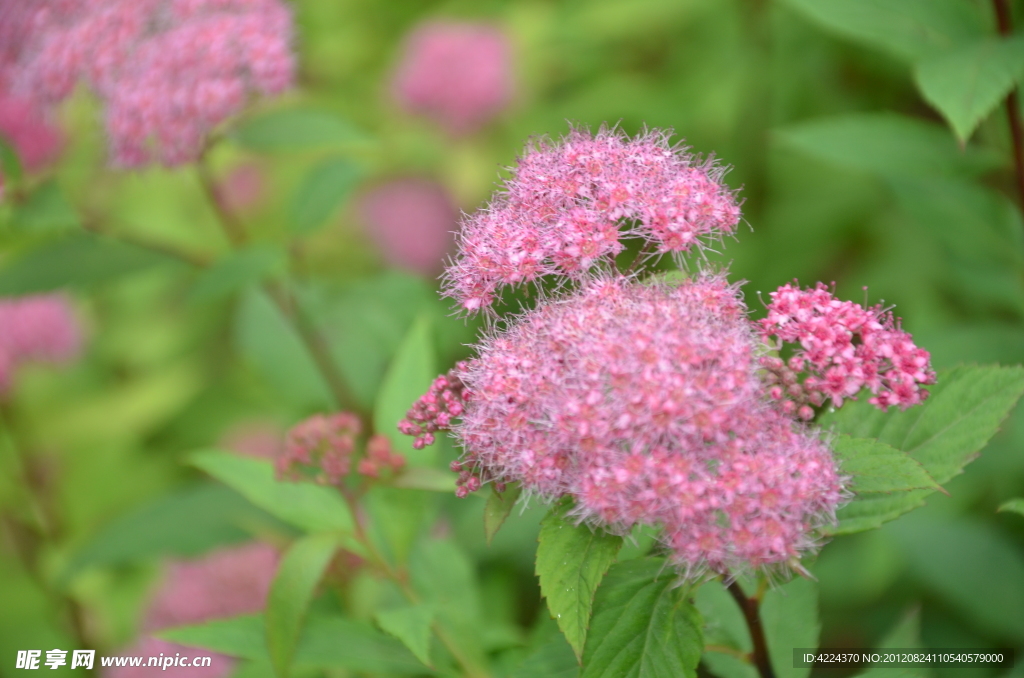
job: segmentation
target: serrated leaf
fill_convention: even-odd
[[[375,618],[380,628],[400,640],[425,666],[432,666],[430,654],[431,625],[434,619],[434,612],[430,606],[420,604],[377,611]]]
[[[995,153],[972,147],[960,148],[943,126],[908,117],[885,113],[860,113],[818,119],[787,126],[774,131],[776,138],[782,143],[810,156],[832,164],[885,177],[974,175],[997,167],[1002,161]]]
[[[484,528],[488,545],[492,543],[493,538],[510,514],[521,493],[521,486],[517,485],[511,487],[507,487],[505,491],[500,493],[493,488],[485,506],[484,515]]]
[[[18,229],[28,232],[56,232],[79,228],[82,224],[73,206],[69,203],[59,185],[54,180],[49,180],[36,187],[21,204],[17,205],[14,215],[14,224]]]
[[[1011,38],[989,37],[935,56],[918,63],[915,69],[915,80],[925,99],[939,110],[962,142],[967,140],[980,122],[1000,104],[1024,73],[1024,37],[1019,36]]]
[[[821,627],[818,614],[818,591],[816,582],[800,577],[796,577],[780,587],[774,587],[765,593],[760,612],[772,665],[778,678],[805,678],[809,675],[811,667],[796,668],[792,659],[793,648],[817,648]]]
[[[285,254],[277,247],[262,245],[231,252],[201,273],[189,293],[188,302],[198,304],[221,300],[237,292],[256,285],[269,273],[285,262]]]
[[[273,390],[275,395],[299,411],[319,410],[324,411],[333,409],[333,398],[325,381],[301,339],[287,319],[264,292],[258,289],[251,289],[241,296],[235,321],[235,340],[240,353],[251,362]]]
[[[881,412],[865,401],[848,402],[841,410],[822,417],[821,426],[860,438],[874,438],[908,454],[921,464],[937,484],[944,484],[961,472],[963,467],[975,457],[994,434],[1024,391],[1024,367],[961,366],[938,374],[938,383],[930,388],[931,394],[925,403],[903,411]],[[915,490],[897,495],[864,496],[839,511],[840,525],[833,533],[848,533],[876,527],[922,504],[930,490]]]
[[[1017,513],[1024,516],[1024,498],[1016,498],[1001,504],[997,510],[997,512],[1003,512],[1007,511]]]
[[[243,146],[256,152],[269,152],[290,151],[350,144],[366,141],[366,136],[349,122],[331,112],[308,109],[287,109],[269,112],[252,117],[242,122],[232,133],[232,137]]]
[[[313,167],[297,190],[293,198],[290,212],[292,232],[301,235],[312,232],[324,223],[336,210],[342,204],[363,174],[361,168],[349,159],[342,157],[331,157]]]
[[[346,504],[334,489],[308,483],[277,482],[271,463],[267,461],[243,457],[222,451],[208,450],[192,454],[189,459],[191,464],[241,493],[253,503],[284,521],[311,533],[330,532],[337,534],[351,534],[353,527],[352,517]],[[344,542],[344,547],[361,554],[362,548],[353,540],[349,539]]]
[[[253,505],[233,489],[214,483],[204,483],[175,491],[134,509],[107,524],[73,556],[60,577],[60,581],[67,581],[86,568],[118,565],[166,555],[195,556],[217,546],[251,539],[251,534],[241,526],[259,522],[274,521],[271,517]]]
[[[575,525],[565,519],[561,507],[555,505],[541,523],[536,560],[536,572],[539,578],[542,595],[546,598],[549,610],[577,656],[582,658],[596,592],[623,543],[622,538],[584,525]]]
[[[376,430],[388,436],[394,449],[406,456],[411,465],[430,465],[436,455],[434,447],[428,447],[416,451],[412,446],[413,438],[399,433],[397,429],[399,423],[418,398],[426,392],[437,374],[435,351],[431,334],[431,324],[428,317],[421,315],[407,332],[390,364],[378,393],[373,415]]]
[[[661,559],[642,558],[620,563],[611,568],[598,590],[594,603],[594,613],[583,657],[583,678],[694,678],[703,647],[702,622],[699,612],[686,600],[682,588],[676,586],[674,571]]]
[[[412,675],[434,674],[426,668],[398,641],[367,624],[338,616],[310,615],[302,631],[294,659],[295,669],[344,669],[358,673]],[[190,646],[205,648],[231,656],[269,663],[265,635],[265,623],[262,615],[251,615],[161,631],[157,635],[168,640]]]
[[[857,494],[882,492],[886,493],[919,489],[939,490],[940,486],[934,481],[921,464],[912,458],[909,454],[873,439],[853,438],[844,434],[835,441],[833,452],[840,464],[841,473],[852,476],[852,484],[847,488]]]
[[[976,8],[961,0],[785,0],[786,4],[802,12],[823,26],[843,36],[883,49],[899,58],[910,61],[959,45],[986,34],[989,29],[982,14]]]
[[[169,257],[144,249],[109,239],[83,234],[76,234],[48,242],[4,263],[0,271],[0,295],[18,295],[51,291],[66,287],[88,287],[106,282],[159,265],[179,263]]]
[[[270,589],[267,601],[265,624],[268,651],[277,675],[283,678],[288,676],[307,610],[317,586],[339,545],[338,535],[329,533],[310,535],[294,542],[283,557]]]

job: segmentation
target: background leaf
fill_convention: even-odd
[[[1016,498],[1003,503],[999,507],[998,511],[1001,512],[1008,511],[1024,515],[1024,498]]]
[[[363,174],[361,168],[350,159],[345,157],[329,157],[313,167],[297,190],[293,198],[290,215],[292,231],[299,235],[309,234],[322,225],[337,209],[345,200]]]
[[[596,592],[623,543],[622,538],[584,525],[575,525],[565,519],[562,508],[555,506],[542,521],[537,551],[536,568],[542,594],[547,600],[549,610],[577,656],[582,658]]]
[[[508,486],[504,492],[498,493],[492,484],[491,492],[484,510],[484,526],[487,543],[491,543],[494,537],[511,512],[519,497],[522,489],[520,485]]]
[[[73,206],[69,203],[60,186],[53,180],[48,180],[40,185],[28,195],[24,202],[17,205],[14,221],[16,227],[25,231],[38,233],[67,231],[81,227],[81,221]]]
[[[237,292],[256,285],[268,274],[282,265],[285,261],[285,253],[275,246],[258,245],[231,252],[201,273],[189,293],[189,301],[193,303],[205,303],[221,300]]]
[[[412,465],[430,465],[436,455],[434,445],[417,451],[412,446],[413,438],[397,431],[398,422],[403,419],[416,400],[426,392],[437,374],[436,356],[431,333],[431,323],[426,316],[421,315],[407,332],[389,366],[379,391],[374,409],[374,424],[377,431],[388,436],[395,451],[402,453]]]
[[[329,533],[310,535],[298,540],[291,545],[283,557],[269,591],[265,616],[267,644],[272,663],[278,675],[285,678],[289,675],[291,665],[308,607],[318,584],[339,545],[337,535]]]
[[[375,618],[380,628],[400,640],[425,666],[432,666],[430,655],[431,625],[434,618],[433,610],[428,605],[408,605],[377,611]]]
[[[778,678],[806,678],[810,673],[810,667],[798,668],[793,666],[793,648],[817,648],[821,625],[818,613],[818,591],[816,583],[803,577],[795,577],[784,585],[769,589],[762,600],[760,612],[772,665]]]
[[[254,116],[244,121],[234,130],[232,137],[245,148],[259,152],[275,152],[300,150],[337,145],[345,145],[367,140],[365,135],[343,118],[327,111],[308,109],[282,109]]]

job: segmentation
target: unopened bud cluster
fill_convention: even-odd
[[[676,564],[689,576],[773,565],[797,565],[800,555],[814,548],[847,492],[826,436],[807,424],[828,399],[836,406],[868,387],[876,407],[913,405],[927,397],[922,385],[935,382],[928,358],[883,310],[835,300],[823,285],[806,292],[788,285],[773,293],[766,320],[755,322],[723,272],[699,271],[675,283],[643,278],[647,255],[684,253],[733,231],[739,219],[738,202],[721,181],[723,170],[668,144],[668,133],[650,130],[633,139],[603,128],[595,137],[576,129],[560,144],[544,141],[529,149],[492,205],[464,220],[459,253],[447,271],[447,292],[469,311],[488,308],[504,286],[553,278],[537,305],[485,334],[475,357],[438,378],[398,427],[420,446],[432,443],[438,430],[450,429],[465,451],[451,469],[459,473],[458,494],[462,497],[488,483],[518,482],[530,494],[550,500],[569,495],[580,520],[622,534],[639,524],[658,526]],[[625,236],[640,239],[641,256],[628,274],[620,273],[615,260]]]
[[[362,430],[362,425],[358,415],[342,412],[333,414],[316,414],[295,425],[288,433],[284,452],[275,462],[278,479],[291,481],[310,480],[322,484],[338,485],[352,471],[352,462],[356,452],[357,439]],[[366,452],[356,465],[356,473],[371,478],[379,478],[385,472],[396,473],[404,467],[406,462],[403,456],[392,449],[389,439],[384,434],[375,434],[366,442]]]

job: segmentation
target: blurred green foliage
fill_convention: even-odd
[[[23,176],[6,143],[0,147],[5,173],[20,193],[0,204],[0,295],[69,289],[88,331],[87,356],[65,372],[38,369],[21,376],[0,441],[0,508],[7,527],[0,551],[0,674],[18,649],[89,646],[107,654],[131,642],[163,557],[187,556],[256,535],[282,545],[319,516],[317,487],[273,488],[265,467],[249,464],[247,484],[212,485],[207,478],[238,479],[224,468],[250,462],[195,450],[220,445],[240,422],[271,422],[283,430],[308,414],[336,407],[336,395],[288,313],[315,325],[357,403],[415,464],[441,468],[457,454],[447,443],[415,454],[393,425],[433,376],[468,354],[477,327],[449,315],[433,281],[387,268],[357,220],[353,200],[374,181],[397,176],[429,176],[446,186],[466,212],[479,207],[531,135],[562,135],[570,123],[673,128],[695,150],[734,166],[726,181],[742,190],[746,224],[712,261],[732,267],[756,316],[761,295],[790,280],[835,282],[840,297],[891,304],[937,366],[1024,362],[1024,234],[1003,100],[1024,74],[1021,36],[998,38],[991,4],[977,0],[515,0],[449,1],[295,0],[301,85],[283,100],[264,104],[226,131],[209,156],[218,176],[241,162],[255,162],[269,178],[258,210],[242,217],[250,245],[236,252],[220,229],[196,168],[107,171],[95,102],[83,93],[60,111],[71,141],[59,165],[45,176]],[[459,630],[472,662],[492,661],[502,675],[573,675],[572,652],[541,608],[533,561],[543,508],[516,509],[488,548],[481,518],[484,500],[378,487],[367,503],[382,531],[370,537],[390,558],[411,563],[425,607],[402,607],[392,584],[359,574],[345,600],[315,600],[300,637],[301,609],[276,617],[289,641],[265,651],[262,618],[213,622],[221,643],[203,643],[247,658],[238,675],[264,675],[291,656],[301,675],[414,675],[423,673],[423,629],[436,618]],[[1018,410],[963,475],[930,473],[947,491],[919,498],[926,506],[872,532],[837,536],[810,567],[818,590],[798,591],[804,579],[784,586],[763,613],[784,625],[820,596],[821,646],[879,647],[895,628],[904,647],[1024,647],[1024,522],[1018,497],[1024,496],[1024,412]],[[388,84],[404,34],[427,17],[486,19],[504,26],[515,45],[518,96],[502,118],[473,137],[452,141],[430,125],[395,108]],[[729,598],[711,585],[700,590],[694,609],[673,589],[652,582],[650,562],[622,561],[606,575],[616,586],[598,595],[590,634],[628,633],[609,624],[634,594],[655,598],[667,634],[698,634],[696,609],[711,617]],[[16,558],[19,525],[40,523],[45,537],[30,568]],[[700,670],[730,678],[750,670],[727,655],[707,656]],[[814,645],[816,630],[796,625],[770,643]],[[993,676],[986,667],[934,669],[939,678]],[[667,649],[649,660],[672,668],[686,663]],[[705,629],[706,641],[743,630],[724,626]],[[313,595],[301,571],[290,585]],[[282,501],[294,519],[272,518]],[[186,643],[194,628],[167,634]],[[1024,23],[1024,2],[1011,7]],[[798,676],[779,663],[777,676]]]

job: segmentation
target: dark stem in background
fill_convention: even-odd
[[[753,645],[753,650],[751,659],[758,671],[761,678],[775,678],[768,651],[766,639],[759,612],[760,600],[756,597],[749,598],[745,595],[737,582],[733,581],[726,588],[736,601],[742,611],[750,633]]]
[[[1005,102],[1011,134],[1017,187],[1022,205],[1024,205],[1024,132],[1022,128],[1019,109],[1019,99],[1017,87],[1014,87],[1007,96]],[[1012,25],[1010,9],[1008,0],[993,0],[997,22],[998,32],[1004,36],[1009,36],[1012,32]]]

